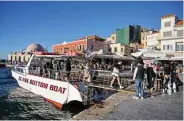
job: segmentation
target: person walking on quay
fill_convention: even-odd
[[[170,79],[170,75],[171,71],[170,64],[169,66],[168,62],[164,68],[164,74],[165,80],[163,92],[165,92],[166,89],[167,91],[168,86],[167,86]]]
[[[176,64],[173,62],[171,62],[171,75],[170,73],[171,81],[171,85],[172,91],[176,90],[175,77],[176,79]]]
[[[147,64],[146,68],[147,66],[146,71],[147,78],[149,93],[150,93],[150,97],[154,97],[153,96],[152,93],[153,95],[154,80],[154,79],[156,76],[155,72],[154,72],[152,67]]]
[[[136,96],[132,98],[138,99],[140,98],[143,99],[144,99],[144,89],[143,84],[145,72],[143,60],[139,60],[138,66],[136,67],[134,72],[133,81],[135,81],[136,85]]]
[[[116,79],[117,79],[120,89],[122,89],[123,88],[120,83],[120,79],[119,75],[120,77],[119,73],[120,75],[119,66],[118,64],[114,64],[116,65],[114,66],[112,74],[113,78],[110,85],[111,88],[113,84]]]

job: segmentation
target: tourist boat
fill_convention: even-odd
[[[52,70],[47,69],[45,65],[54,60],[61,63],[62,59],[60,59],[67,56],[61,55],[55,55],[51,53],[42,53],[40,54],[33,54],[30,59],[26,66],[14,66],[12,70],[12,75],[17,81],[19,86],[35,94],[42,96],[46,101],[50,102],[56,106],[57,107],[61,109],[63,105],[72,101],[76,101],[83,102],[83,98],[81,92],[80,93],[81,87],[80,89],[77,85],[81,84],[81,81],[75,81],[75,83],[70,82],[65,80],[64,71],[62,68],[56,69],[57,67],[58,66],[56,63],[56,68],[54,66]]]

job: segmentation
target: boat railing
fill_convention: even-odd
[[[34,75],[36,76],[48,78],[57,80],[66,81],[67,73],[66,72],[64,69],[60,70],[54,69],[48,69],[47,67],[47,69],[39,67],[25,66],[23,67],[15,66],[11,69],[13,70],[20,73],[24,75],[27,74]],[[84,74],[82,70],[72,70],[70,73],[70,78],[68,79],[67,80],[72,80],[69,82],[76,81],[81,81],[83,77]]]
[[[49,69],[42,68],[40,67],[32,66],[26,67],[28,66],[20,67],[14,66],[13,69],[14,70],[24,75],[28,74],[41,77],[52,79],[60,81],[67,81],[71,83],[71,84],[75,84],[77,82],[84,82],[87,84],[99,86],[104,87],[109,87],[113,77],[112,75],[112,71],[102,70],[96,70],[92,69],[90,73],[90,81],[86,81],[85,77],[84,79],[85,73],[84,74],[83,70],[78,70],[80,69],[74,70],[72,69],[71,73],[70,71],[70,75],[68,79],[67,77],[67,74],[65,70]],[[120,77],[120,82],[122,86],[127,87],[131,84],[132,78],[131,76],[129,77],[126,76],[126,73],[119,73]],[[116,84],[116,81],[115,82]]]
[[[105,87],[109,87],[113,77],[112,74],[112,71],[100,70],[91,70],[91,82],[90,82],[91,84],[100,86]],[[118,74],[120,78],[120,82],[123,87],[127,87],[131,84],[133,76],[133,73],[130,74],[132,75],[127,76],[127,73],[123,72],[113,72],[113,73],[117,73]]]

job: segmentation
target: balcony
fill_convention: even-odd
[[[179,39],[183,39],[184,36],[172,36],[170,37],[161,37],[160,40],[166,40]]]
[[[174,32],[170,33],[169,34],[169,35],[171,35],[172,36],[164,37],[159,38],[162,40],[178,39],[182,39],[184,37],[183,34],[183,30],[174,30]],[[167,32],[165,30],[163,33],[162,31],[162,35],[164,35],[164,33],[165,32],[165,34],[168,34]]]

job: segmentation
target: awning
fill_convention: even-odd
[[[167,54],[163,52],[157,50],[151,49],[144,49],[139,52],[133,53],[131,55],[138,58],[139,57],[145,58],[143,57],[148,58],[155,58],[166,57]]]

